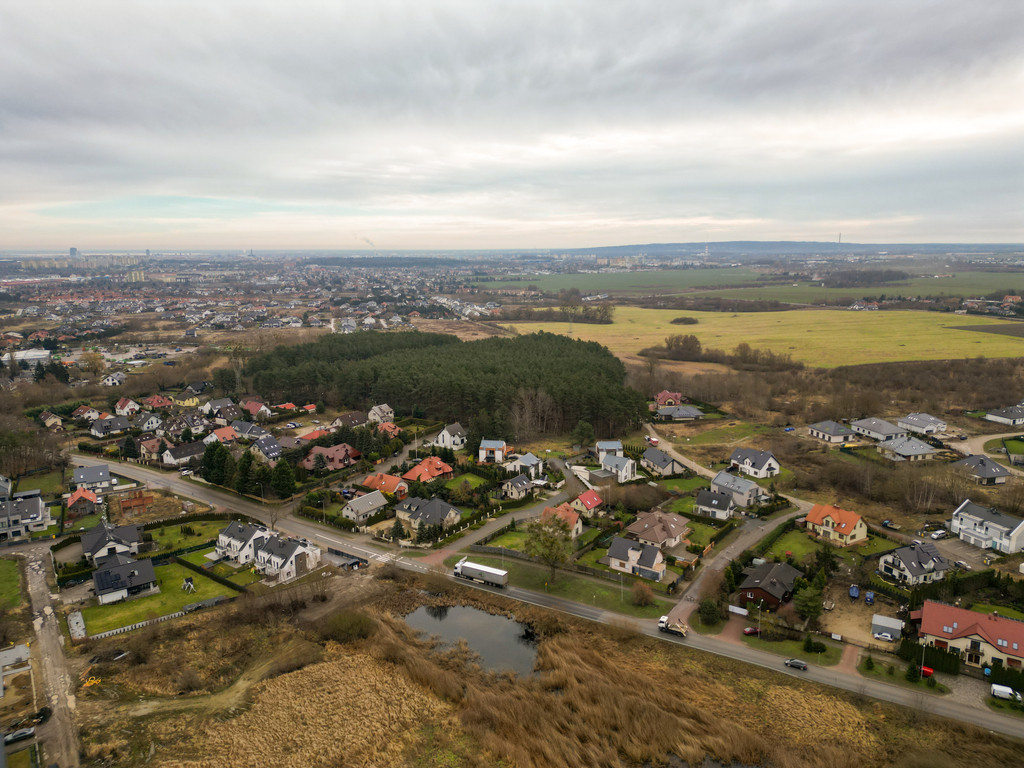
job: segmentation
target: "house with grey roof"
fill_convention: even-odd
[[[253,446],[253,455],[256,460],[273,465],[280,458],[282,451],[282,447],[273,435],[267,434],[257,440]]]
[[[511,449],[504,440],[494,439],[482,439],[478,449],[478,463],[503,463],[511,453]]]
[[[705,414],[698,408],[691,405],[671,405],[657,408],[656,413],[658,419],[662,421],[692,421],[702,419]]]
[[[780,470],[779,462],[770,451],[765,451],[749,448],[736,448],[730,458],[730,466],[747,475],[758,478],[765,478],[774,476],[779,474]]]
[[[143,540],[143,530],[141,525],[117,526],[104,521],[81,534],[81,545],[84,557],[90,562],[96,564],[102,563],[104,559],[116,555],[137,555]]]
[[[159,592],[159,588],[152,561],[148,558],[139,560],[123,555],[115,554],[105,559],[102,564],[92,575],[94,592],[100,604],[108,604]]]
[[[720,471],[712,480],[711,489],[716,492],[728,494],[732,497],[735,504],[740,507],[747,507],[765,502],[768,498],[767,493],[756,483],[750,480],[736,476],[725,471]]]
[[[444,529],[455,524],[461,519],[461,514],[458,509],[438,498],[424,499],[416,497],[409,497],[398,503],[395,509],[398,519],[407,524],[411,530],[416,531],[422,525],[440,526]]]
[[[532,480],[525,474],[520,474],[512,478],[508,479],[503,482],[501,487],[503,498],[511,500],[521,500],[529,494],[533,488]]]
[[[733,514],[736,506],[731,493],[718,492],[708,489],[701,489],[696,496],[693,510],[695,514],[707,516],[721,520],[729,519]]]
[[[1024,406],[1017,405],[987,412],[983,418],[987,420],[1011,426],[1017,426],[1024,425]]]
[[[161,460],[164,465],[171,466],[184,466],[194,459],[198,460],[202,457],[207,446],[203,441],[195,441],[195,442],[178,445],[165,449],[161,455]]]
[[[254,525],[238,521],[232,521],[219,533],[215,551],[220,558],[226,558],[236,562],[241,565],[255,561],[256,546],[272,535],[270,531],[261,525]]]
[[[637,477],[636,462],[631,458],[607,453],[601,461],[601,468],[606,471],[613,474],[617,483],[629,483]]]
[[[619,537],[614,537],[608,550],[607,558],[609,567],[615,570],[660,582],[665,573],[666,567],[663,556],[659,548],[649,543],[643,543]]]
[[[760,565],[753,565],[743,569],[744,580],[738,587],[741,604],[762,604],[763,609],[774,610],[791,598],[796,579],[804,575],[801,571],[786,563],[767,562]]]
[[[682,463],[665,452],[655,447],[648,447],[644,452],[641,458],[641,465],[654,474],[665,477],[684,473],[686,468]]]
[[[980,485],[986,485],[1005,484],[1010,474],[1009,470],[994,460],[982,455],[975,454],[955,462],[951,465],[961,471]]]
[[[43,500],[39,489],[16,492],[12,495],[0,497],[0,541],[15,540],[34,532],[43,531],[53,523],[49,508]]]
[[[1013,554],[1020,551],[1024,545],[1024,519],[1009,515],[990,507],[984,507],[974,503],[967,499],[953,513],[950,526],[951,532],[967,543],[983,549],[990,549],[1007,554]]]
[[[920,413],[914,412],[898,420],[897,426],[912,433],[929,435],[930,434],[944,433],[947,429],[947,424],[945,421],[926,413]]]
[[[126,432],[130,430],[131,426],[127,417],[123,416],[112,416],[114,417],[103,418],[93,421],[89,431],[94,437],[101,438]]]
[[[922,461],[931,459],[938,451],[926,443],[914,437],[905,436],[877,444],[878,453],[892,461]]]
[[[544,461],[533,454],[528,452],[522,455],[515,456],[503,466],[507,471],[525,474],[532,480],[541,477],[544,471]]]
[[[852,422],[850,426],[855,433],[862,435],[879,442],[883,442],[906,436],[908,431],[879,418],[870,417]]]
[[[457,422],[447,425],[441,430],[434,440],[434,444],[439,447],[448,448],[452,450],[460,450],[465,447],[467,440],[467,435],[465,429]]]
[[[617,456],[624,456],[624,449],[621,440],[605,440],[596,442],[596,455],[599,463],[603,462],[605,456],[610,454]]]
[[[879,559],[879,571],[886,576],[897,581],[913,586],[930,583],[941,580],[952,567],[948,560],[941,555],[935,545],[929,542],[902,547],[882,555]]]
[[[831,420],[828,420],[812,424],[808,428],[809,435],[814,438],[835,444],[842,443],[854,437],[856,433],[849,427]]]
[[[346,505],[342,513],[345,518],[361,524],[366,522],[371,517],[387,506],[388,501],[381,491],[375,490],[370,493],[351,499]]]
[[[287,583],[312,571],[320,562],[321,553],[319,548],[304,540],[288,538],[278,535],[274,535],[257,545],[256,550],[255,566],[258,571],[269,579],[281,583]]]
[[[107,492],[112,486],[112,480],[110,476],[109,469],[105,463],[100,465],[78,467],[74,468],[72,481],[75,491],[82,486],[96,493]]]

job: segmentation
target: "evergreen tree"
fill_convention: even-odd
[[[292,495],[295,489],[295,483],[294,474],[291,465],[285,461],[279,460],[271,473],[270,484],[275,493],[282,498],[286,498]]]
[[[181,442],[184,444],[194,442],[194,436],[192,431],[190,427],[186,426],[183,430],[181,434]]]
[[[223,447],[219,442],[214,442],[207,445],[202,457],[200,467],[200,473],[203,479],[210,483],[219,484],[223,481],[223,477],[222,473],[223,463],[220,457],[220,452]]]
[[[405,537],[404,527],[401,521],[396,516],[391,531],[392,539],[396,542]]]
[[[252,466],[254,462],[254,456],[250,450],[246,450],[237,463],[233,485],[234,489],[239,493],[249,493],[251,490],[252,472]]]

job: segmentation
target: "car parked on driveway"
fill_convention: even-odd
[[[885,632],[876,633],[872,636],[877,640],[888,642],[894,642],[895,638],[892,634]]]
[[[760,629],[752,626],[744,627],[743,634],[749,636],[756,635],[760,635]]]
[[[808,669],[807,663],[801,660],[797,659],[786,659],[784,662],[785,666],[796,669],[804,671]]]
[[[23,728],[4,735],[4,744],[9,744],[26,739],[31,738],[35,733],[35,727],[30,727],[28,728]]]

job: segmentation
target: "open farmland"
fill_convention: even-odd
[[[611,325],[573,324],[572,337],[602,343],[620,358],[633,357],[644,348],[663,344],[667,336],[677,334],[695,334],[704,347],[730,351],[743,341],[754,347],[791,355],[793,359],[817,367],[886,362],[994,357],[1015,357],[1024,355],[1024,339],[992,333],[978,333],[967,328],[976,327],[980,329],[1009,324],[1004,321],[980,317],[915,311],[857,312],[838,310],[807,310],[760,313],[725,313],[649,309],[621,306],[616,308],[614,321]],[[569,324],[562,322],[531,322],[513,324],[520,333],[543,331],[568,335]],[[698,318],[697,325],[673,325],[670,320],[683,315]]]

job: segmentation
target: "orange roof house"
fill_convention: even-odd
[[[377,430],[386,434],[393,439],[399,436],[401,430],[397,425],[392,422],[383,422],[377,425]]]
[[[408,482],[402,478],[397,476],[385,473],[371,474],[363,481],[362,485],[368,488],[396,496],[399,500],[404,499],[408,492],[409,488]]]
[[[580,516],[567,502],[554,507],[548,507],[543,510],[541,517],[541,522],[546,521],[554,518],[563,521],[567,526],[569,530],[571,538],[575,539],[582,531],[582,524]]]
[[[847,546],[865,541],[867,537],[867,527],[861,516],[857,513],[827,505],[819,505],[814,506],[808,513],[805,520],[806,528],[816,535],[838,546]]]
[[[403,479],[427,483],[440,478],[446,479],[453,476],[453,469],[438,457],[434,456],[430,456],[425,458],[414,467],[402,475]]]
[[[580,513],[589,516],[599,512],[600,507],[604,504],[602,499],[594,490],[587,490],[571,502],[571,506]]]

